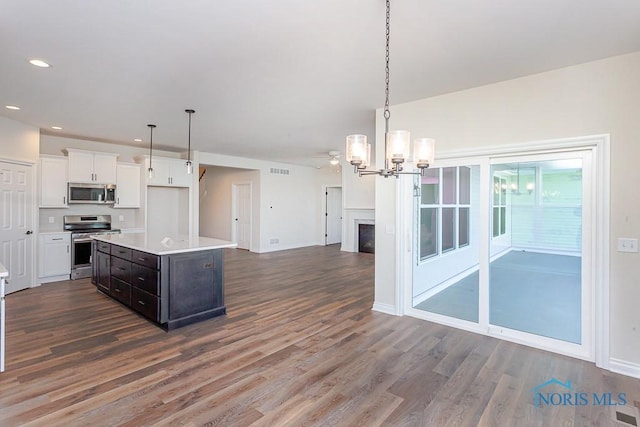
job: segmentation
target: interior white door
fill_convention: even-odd
[[[33,173],[31,166],[0,161],[0,262],[5,266],[9,273],[8,282],[6,286],[6,294],[33,286],[33,261],[34,257],[32,205],[33,193],[32,179]]]
[[[328,187],[325,194],[326,198],[325,210],[326,224],[325,240],[327,245],[341,243],[342,233],[342,187]]]
[[[235,214],[234,219],[234,234],[239,248],[242,249],[250,250],[251,222],[251,188],[250,184],[234,184],[234,195],[235,203],[234,210]]]

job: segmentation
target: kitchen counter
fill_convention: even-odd
[[[156,255],[166,255],[215,249],[229,248],[236,247],[237,243],[218,239],[203,237],[173,236],[168,236],[145,233],[127,233],[125,234],[97,235],[92,237],[93,239]]]
[[[100,292],[118,301],[167,330],[173,329],[226,314],[224,302],[224,269],[223,256],[224,248],[236,247],[236,243],[204,237],[170,237],[145,233],[129,234],[108,234],[92,236],[92,281]]]

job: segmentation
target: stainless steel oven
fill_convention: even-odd
[[[113,234],[120,233],[120,230],[111,229],[111,215],[68,215],[64,217],[64,229],[71,232],[71,280],[77,279],[91,277],[91,249],[92,241],[91,236],[101,234]]]

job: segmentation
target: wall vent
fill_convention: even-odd
[[[270,168],[270,173],[273,174],[288,175],[290,174],[290,170],[288,169],[274,168]]]

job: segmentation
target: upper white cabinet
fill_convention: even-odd
[[[191,187],[193,176],[187,173],[186,164],[186,160],[160,157],[152,157],[152,165],[154,173],[152,179],[147,176],[146,180],[147,186]],[[147,171],[149,167],[149,157],[145,156],[145,171]]]
[[[43,208],[64,208],[68,207],[67,202],[67,185],[68,161],[66,157],[58,156],[40,156],[40,195],[39,206]]]
[[[117,154],[109,153],[102,153],[71,149],[67,149],[69,164],[68,181],[76,183],[89,183],[112,184],[116,182],[117,174],[116,168],[117,162]]]
[[[141,195],[140,176],[140,164],[118,163],[117,166],[116,193],[116,200],[114,208],[139,208],[140,206]]]

